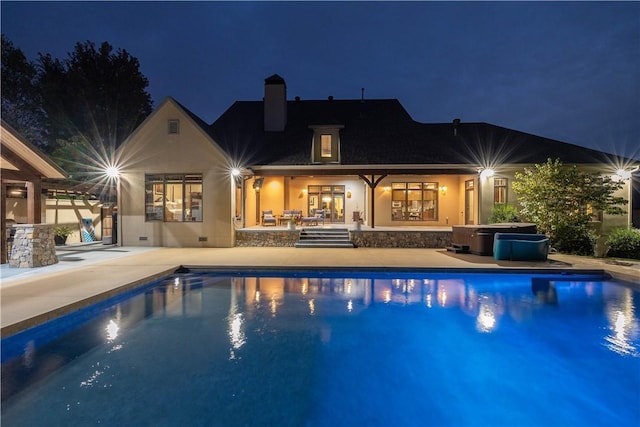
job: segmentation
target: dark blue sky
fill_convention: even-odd
[[[108,42],[138,58],[155,104],[171,95],[210,124],[236,100],[261,100],[264,78],[276,72],[286,79],[289,99],[360,98],[363,86],[366,98],[398,98],[415,120],[422,122],[449,122],[458,116],[463,121],[489,123],[620,154],[640,156],[640,2],[408,2],[404,3],[378,2],[137,2],[1,2],[1,31],[33,61],[41,51],[63,59],[78,41]]]

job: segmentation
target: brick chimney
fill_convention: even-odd
[[[265,79],[264,112],[264,131],[284,131],[287,120],[287,110],[286,87],[285,80],[280,76],[275,74]]]

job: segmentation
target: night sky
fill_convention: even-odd
[[[330,94],[337,99],[360,99],[362,87],[366,98],[398,98],[415,120],[427,123],[461,121],[489,123],[610,152],[640,158],[640,2],[406,2],[277,2],[1,2],[1,31],[33,61],[40,51],[64,59],[77,42],[89,40],[97,44],[106,41],[139,59],[142,73],[149,79],[154,106],[170,95],[210,124],[236,100],[262,100],[264,79],[276,73],[286,79],[289,99],[326,99]]]

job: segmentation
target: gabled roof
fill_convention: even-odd
[[[42,178],[61,179],[67,177],[67,174],[49,158],[37,148],[29,142],[18,132],[2,119],[1,123],[0,136],[1,147],[0,158],[0,164],[3,171],[3,178],[20,179],[28,180],[35,177]]]
[[[194,125],[210,138],[211,136],[211,131],[210,126],[199,117],[179,102],[172,97],[168,96],[155,108],[151,114],[147,116],[143,122],[128,136],[118,149],[118,152],[122,152],[130,142],[130,141],[134,139],[137,133],[147,125],[158,112],[162,110],[166,104],[172,104],[184,113],[187,117],[193,121]],[[215,145],[215,141],[211,140],[210,142]]]
[[[449,123],[427,124],[414,121],[397,99],[347,100],[330,100],[287,101],[287,122],[284,132],[265,132],[263,128],[263,101],[237,101],[209,127],[209,134],[233,158],[253,166],[297,166],[312,165],[311,155],[313,126],[331,125],[340,127],[340,164],[345,165],[374,165],[385,166],[416,165],[456,165],[463,166],[478,165],[543,163],[549,158],[558,158],[568,164],[587,164],[610,163],[616,156],[599,151],[486,123]]]

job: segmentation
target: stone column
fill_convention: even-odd
[[[12,226],[16,229],[9,259],[9,267],[28,268],[39,267],[58,263],[58,259],[56,254],[54,238],[54,225],[48,224],[21,224]]]

